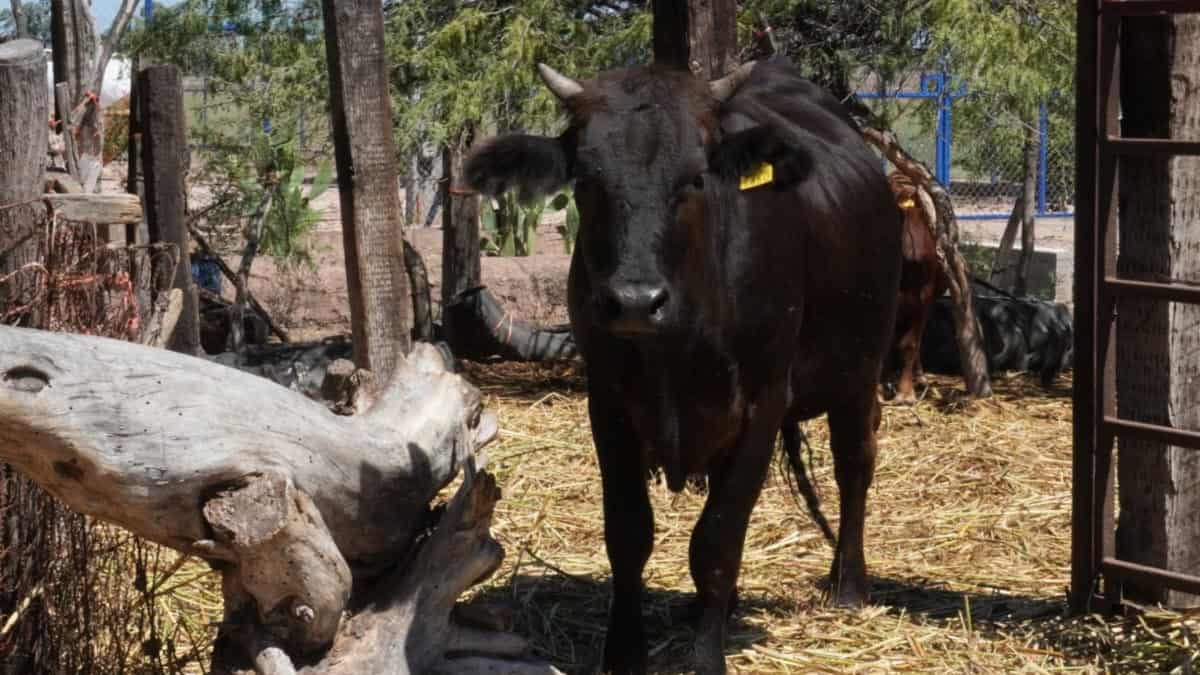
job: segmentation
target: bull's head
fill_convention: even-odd
[[[581,221],[577,245],[592,290],[591,313],[597,326],[623,336],[655,335],[677,327],[690,302],[685,289],[712,291],[712,283],[692,283],[696,275],[710,274],[715,239],[713,234],[738,187],[738,177],[781,152],[761,125],[729,134],[723,108],[756,66],[750,62],[722,79],[707,83],[686,72],[652,66],[607,72],[583,83],[539,64],[542,80],[571,115],[569,128],[558,137],[510,135],[490,140],[472,153],[465,166],[466,181],[483,193],[496,195],[515,187],[524,199],[547,194],[573,181]]]

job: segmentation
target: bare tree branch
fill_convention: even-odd
[[[92,92],[100,93],[107,65],[129,24],[137,5],[137,0],[124,0],[109,30],[107,38],[101,41],[98,47],[94,73],[90,83],[90,88]],[[14,4],[20,0],[13,0]]]

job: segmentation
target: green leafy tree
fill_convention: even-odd
[[[611,67],[648,59],[651,27],[649,13],[634,3],[613,3],[615,9],[605,12],[592,3],[576,3],[553,0],[482,0],[476,3],[395,1],[386,4],[388,60],[391,65],[397,145],[403,155],[424,143],[456,144],[467,129],[546,131],[562,118],[558,103],[537,78],[535,64],[543,60],[561,71],[583,77]]]
[[[1006,232],[993,269],[994,280],[1024,294],[1035,240],[1035,188],[1039,143],[1037,120],[1039,106],[1047,101],[1052,107],[1057,138],[1051,139],[1051,149],[1068,147],[1073,105],[1069,93],[1073,88],[1075,42],[1074,23],[1075,4],[1067,0],[1020,0],[1012,3],[995,0],[932,0],[927,13],[931,51],[939,57],[944,71],[967,79],[974,94],[955,103],[956,116],[982,141],[976,147],[987,148],[993,162],[1000,158],[996,154],[1019,152],[1023,188],[1018,203],[1022,236],[1021,256],[1014,266],[1004,244],[1015,239],[1015,231]],[[994,123],[1005,113],[1019,120],[1015,133]],[[1016,225],[1018,218],[1010,219],[1010,228]],[[966,155],[967,162],[982,160]]]

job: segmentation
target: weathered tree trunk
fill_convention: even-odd
[[[177,67],[172,65],[158,65],[146,68],[138,73],[141,133],[141,161],[144,171],[145,210],[151,242],[169,244],[175,248],[170,254],[159,256],[160,267],[154,271],[155,279],[170,280],[170,287],[179,289],[183,294],[183,309],[170,345],[172,350],[194,355],[201,353],[199,335],[198,300],[190,269],[189,254],[190,249],[185,210],[185,186],[187,141],[184,116],[181,76]]]
[[[458,327],[445,310],[465,291],[480,286],[481,279],[479,212],[479,196],[471,192],[464,190],[458,185],[462,172],[462,164],[473,139],[473,130],[468,128],[458,142],[443,150],[443,239],[441,300],[443,309],[442,318],[444,337],[456,354],[460,352],[459,333],[470,333],[471,327]]]
[[[994,256],[989,276],[990,283],[1011,292],[1016,263],[1013,258],[1013,248],[1017,233],[1021,227],[1025,205],[1024,192],[1018,197],[1013,207]]]
[[[892,133],[864,127],[863,134],[865,139],[880,149],[891,162],[917,184],[925,188],[933,199],[937,222],[937,239],[940,264],[948,282],[956,328],[956,339],[962,360],[962,370],[967,391],[972,397],[983,398],[992,394],[987,366],[987,358],[974,309],[970,279],[965,262],[958,250],[959,233],[951,199],[945,188],[936,181],[929,169],[902,148]]]
[[[38,262],[38,245],[39,227],[44,214],[44,207],[39,198],[44,190],[44,170],[48,140],[47,116],[49,108],[45,77],[46,61],[40,43],[32,40],[17,40],[0,45],[0,136],[0,225],[0,281],[0,323],[6,323],[5,315],[13,309],[30,304],[38,291],[35,280],[43,276],[36,273],[18,273],[24,266]]]
[[[399,355],[409,349],[412,314],[407,275],[404,265],[403,232],[384,47],[382,3],[378,0],[322,0],[325,40],[331,91],[332,121],[356,364],[386,380]]]
[[[15,35],[19,39],[26,39],[30,37],[28,32],[27,21],[21,0],[11,0],[11,11],[13,18]]]
[[[1117,400],[1119,417],[1187,429],[1200,429],[1200,330],[1200,306],[1157,301],[1123,300],[1119,306],[1117,325]],[[1121,559],[1183,573],[1200,574],[1200,452],[1121,437],[1119,444],[1118,478],[1120,511],[1117,532],[1117,554]],[[1165,159],[1124,156],[1119,173],[1120,212],[1118,273],[1121,277],[1151,281],[1200,282],[1200,159],[1191,156]],[[1122,136],[1193,139],[1200,135],[1200,93],[1193,84],[1200,80],[1200,16],[1124,18],[1121,36],[1121,80]],[[1200,597],[1157,590],[1140,584],[1125,583],[1125,594],[1138,601],[1176,606],[1197,606]]]
[[[51,0],[51,31],[53,50],[53,74],[55,83],[67,83],[73,104],[77,102],[82,83],[91,71],[92,44],[80,44],[87,41],[84,27],[80,23],[84,20],[76,14],[79,7],[77,0]]]
[[[495,418],[482,410],[479,392],[450,372],[437,349],[424,344],[402,358],[386,388],[360,370],[349,405],[355,416],[337,416],[320,404],[255,376],[172,352],[104,339],[0,326],[0,456],[76,510],[112,522],[150,540],[204,558],[222,571],[226,614],[214,656],[214,672],[294,673],[302,658],[306,673],[555,673],[549,666],[513,659],[527,650],[521,638],[458,624],[452,616],[456,595],[493,572],[503,552],[487,532],[499,492],[489,474],[477,472],[472,452],[495,436]],[[465,466],[465,482],[428,538],[419,537],[435,520],[428,503]]]
[[[90,10],[85,0],[51,0],[51,27],[52,33],[55,83],[67,83],[74,118],[72,130],[63,132],[73,134],[77,155],[79,179],[86,192],[93,192],[98,184],[102,167],[103,131],[98,100],[87,97],[97,69],[96,31]]]
[[[705,79],[713,79],[723,76],[736,65],[737,36],[736,29],[737,3],[733,0],[653,0],[653,49],[655,62],[686,69]]]
[[[1023,296],[1027,294],[1028,278],[1035,247],[1036,204],[1037,200],[1036,190],[1039,161],[1039,151],[1040,143],[1036,116],[1031,116],[1023,121],[1025,136],[1023,147],[1023,166],[1021,228],[1021,248],[1012,289],[1016,295]]]

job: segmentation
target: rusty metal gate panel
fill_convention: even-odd
[[[1117,301],[1123,297],[1200,305],[1200,287],[1175,283],[1157,283],[1119,279],[1116,274],[1117,172],[1121,155],[1200,155],[1200,141],[1121,137],[1118,116],[1120,81],[1118,36],[1122,17],[1200,12],[1200,0],[1079,0],[1077,23],[1076,141],[1075,306],[1074,442],[1073,469],[1071,611],[1077,612],[1114,610],[1120,604],[1122,580],[1136,580],[1172,590],[1200,594],[1200,578],[1119,560],[1114,556],[1115,533],[1113,523],[1114,449],[1116,437],[1140,438],[1200,450],[1200,433],[1117,418],[1115,402],[1115,340]]]

